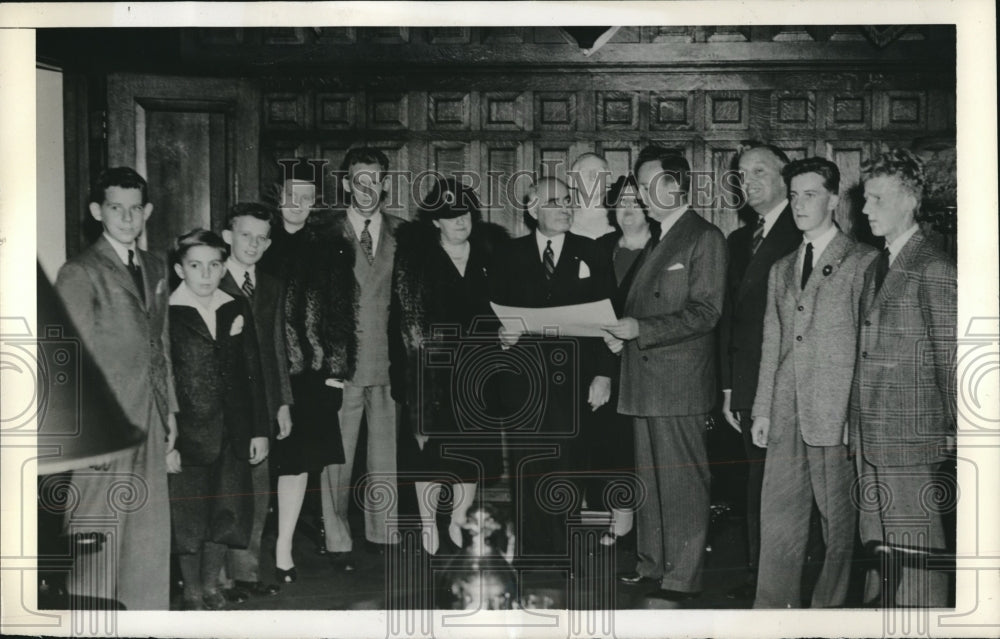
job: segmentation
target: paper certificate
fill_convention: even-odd
[[[599,337],[605,336],[606,332],[601,330],[600,326],[618,322],[613,307],[609,299],[605,299],[595,302],[565,306],[538,308],[526,308],[499,305],[491,302],[492,309],[508,331],[530,333],[548,336]]]

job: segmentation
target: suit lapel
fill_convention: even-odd
[[[691,216],[698,214],[688,208],[660,240],[654,243],[651,241],[640,256],[643,261],[636,271],[635,277],[627,297],[628,304],[638,292],[648,288],[644,284],[656,275],[661,270],[664,261],[676,252],[677,248],[684,244],[684,239],[687,235],[687,228],[691,220]]]
[[[885,301],[894,298],[905,285],[912,263],[922,251],[924,239],[919,229],[904,246],[891,265],[882,286],[872,300],[870,305],[865,314],[880,305]],[[870,287],[866,277],[866,298],[870,295],[869,290],[874,285],[873,276]],[[868,272],[874,275],[874,267]]]
[[[97,252],[105,267],[120,284],[125,289],[135,297],[137,302],[142,307],[146,307],[131,275],[108,240],[102,235],[95,244]],[[142,266],[144,284],[146,289],[146,299],[149,299],[148,283],[149,269],[145,260]]]
[[[219,288],[224,292],[234,297],[244,296],[245,294],[236,282],[232,274],[227,267],[226,272],[221,281]]]
[[[749,255],[747,266],[738,290],[738,298],[742,298],[745,293],[753,288],[751,284],[759,278],[766,278],[771,265],[778,259],[784,255],[783,247],[787,246],[791,237],[797,232],[792,216],[790,206],[786,206],[781,213],[768,233],[763,240],[757,252],[753,254],[749,254],[752,249],[751,244],[747,243],[745,247]],[[749,239],[752,244],[752,234]]]
[[[198,335],[210,342],[215,341],[200,314],[196,309],[188,306],[175,306],[178,312],[176,313],[179,323],[188,327]],[[216,311],[217,324],[216,328],[217,334],[221,329],[218,320],[218,311]]]

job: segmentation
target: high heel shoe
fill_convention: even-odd
[[[297,579],[297,571],[294,566],[287,570],[276,567],[275,571],[276,571],[277,580],[282,583],[294,583]]]

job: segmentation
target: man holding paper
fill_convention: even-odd
[[[568,481],[574,468],[578,436],[589,414],[606,404],[610,397],[610,378],[617,362],[600,337],[573,337],[578,331],[567,331],[559,324],[544,327],[541,335],[529,335],[502,327],[499,337],[506,348],[512,349],[510,356],[538,374],[511,375],[506,381],[507,415],[512,417],[506,428],[515,478],[516,522],[521,557],[567,557],[566,509],[555,494],[544,490],[558,477]],[[569,189],[561,179],[544,178],[530,188],[525,200],[527,217],[535,227],[534,232],[511,242],[490,271],[491,300],[498,305],[531,309],[546,309],[608,300],[614,294],[615,282],[610,259],[595,241],[568,232],[573,219]],[[526,313],[523,322],[526,328],[534,322],[533,313]]]
[[[714,329],[720,318],[724,295],[727,254],[724,234],[689,207],[690,168],[685,158],[653,145],[642,150],[635,165],[640,194],[652,217],[660,223],[660,236],[643,251],[624,305],[624,319],[604,327],[615,337],[607,339],[611,348],[620,348],[623,339],[619,412],[634,417],[637,474],[647,490],[646,502],[637,511],[639,561],[635,573],[619,577],[626,584],[659,586],[647,598],[675,603],[699,593],[710,510],[710,476],[706,449],[707,419],[716,401],[717,390]]]

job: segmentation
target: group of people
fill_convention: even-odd
[[[923,181],[920,161],[903,149],[880,155],[865,169],[865,216],[887,247],[881,254],[841,232],[833,221],[839,195],[839,170],[822,157],[789,162],[778,147],[757,143],[738,154],[747,206],[758,219],[726,237],[690,207],[691,170],[685,158],[655,145],[641,150],[633,171],[603,190],[609,165],[596,153],[577,157],[566,180],[543,176],[530,186],[522,203],[530,234],[512,240],[502,227],[483,221],[474,189],[454,178],[436,178],[411,222],[382,211],[389,160],[375,147],[349,149],[341,167],[346,210],[318,210],[315,182],[293,173],[285,178],[277,211],[261,203],[239,203],[229,210],[221,236],[200,228],[178,237],[168,262],[179,283],[171,293],[164,263],[136,244],[152,211],[144,179],[130,168],[103,171],[92,192],[90,212],[105,228],[101,239],[62,266],[56,284],[70,315],[130,420],[145,430],[147,440],[125,459],[71,476],[80,498],[67,523],[111,517],[117,532],[104,547],[112,580],[94,579],[94,556],[79,557],[70,576],[71,593],[118,600],[131,610],[169,607],[169,552],[178,555],[186,609],[223,609],[233,597],[267,596],[279,588],[261,577],[261,538],[276,476],[278,582],[297,580],[291,545],[310,474],[319,476],[325,554],[339,571],[355,568],[348,508],[352,498],[363,502],[365,542],[377,548],[396,542],[398,491],[414,485],[425,552],[461,545],[466,517],[483,483],[499,476],[508,453],[514,509],[515,564],[543,567],[568,556],[568,516],[584,505],[613,513],[601,543],[611,547],[635,525],[639,560],[635,572],[618,576],[625,585],[650,584],[649,598],[679,602],[700,592],[710,509],[707,423],[721,401],[727,421],[743,435],[752,469],[747,497],[757,607],[797,607],[812,503],[818,505],[827,552],[812,606],[844,605],[856,524],[863,540],[902,539],[919,528],[930,547],[944,546],[940,515],[922,510],[921,492],[933,483],[955,420],[955,269],[917,228]],[[497,317],[493,307],[560,307],[609,300],[617,318],[599,327],[601,338],[528,333]],[[106,492],[122,476],[143,484],[149,496],[141,508],[112,512]],[[943,603],[944,584],[914,577],[902,580],[903,599],[922,606]],[[610,498],[607,483],[625,474],[642,483],[646,500],[632,509]],[[367,427],[365,491],[359,495],[350,484],[362,419]],[[450,496],[450,523],[439,536],[436,513],[443,493]],[[552,480],[568,478],[577,496],[565,505]],[[885,501],[859,507],[858,494]]]

